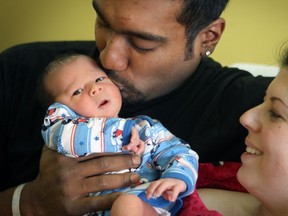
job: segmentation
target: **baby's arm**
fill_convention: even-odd
[[[134,127],[132,127],[131,132],[131,134],[130,143],[122,147],[122,149],[128,151],[133,152],[138,155],[142,154],[144,151],[144,142],[140,139],[138,130]]]
[[[150,184],[146,191],[146,198],[151,200],[152,196],[160,197],[162,195],[167,200],[171,202],[175,202],[179,194],[179,193],[184,192],[187,188],[187,186],[185,182],[179,179],[169,178],[164,178],[151,182]]]
[[[128,120],[120,118],[87,118],[79,116],[72,110],[68,107],[60,103],[56,103],[51,106],[47,112],[42,129],[42,135],[48,148],[56,149],[58,152],[71,157],[77,157],[86,155],[92,153],[113,153],[125,150],[132,151],[138,154],[142,153],[144,149],[144,143],[140,140],[138,131],[131,125],[131,121],[128,125]],[[125,138],[127,134],[126,147],[123,148],[121,136],[124,136],[124,129],[125,127]],[[106,135],[108,139],[104,139]]]

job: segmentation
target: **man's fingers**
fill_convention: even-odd
[[[140,164],[141,163],[141,159],[139,156],[130,154],[121,154],[117,155],[110,155],[100,156],[83,161],[80,162],[79,171],[78,169],[79,175],[80,175],[84,177],[93,176],[103,174],[109,172],[117,171],[127,169],[133,168],[137,168]]]
[[[67,205],[67,212],[62,214],[63,215],[85,215],[89,213],[94,213],[98,211],[106,210],[110,209],[113,204],[113,203],[121,193],[113,193],[106,195],[97,196],[91,195],[93,196],[87,196],[76,199],[71,203],[70,204],[72,205]]]
[[[109,174],[96,176],[92,176],[88,178],[87,178],[83,181],[81,186],[79,184],[79,190],[81,187],[81,193],[86,194],[90,192],[97,191],[111,190],[117,188],[127,187],[129,186],[138,184],[140,180],[139,175],[135,173],[125,173],[121,174]]]

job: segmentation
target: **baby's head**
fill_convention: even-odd
[[[117,117],[122,104],[121,94],[118,88],[107,76],[105,72],[101,70],[95,61],[91,58],[87,56],[79,54],[73,54],[58,58],[50,63],[48,65],[44,71],[39,81],[37,91],[39,100],[46,108],[53,103],[58,102],[67,105],[79,115],[87,117]]]

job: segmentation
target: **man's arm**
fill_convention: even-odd
[[[36,179],[26,184],[23,189],[20,200],[20,211],[22,216],[29,215],[79,215],[87,213],[110,208],[118,194],[112,194],[103,196],[91,197],[87,196],[90,192],[94,192],[129,186],[139,182],[139,178],[137,174],[133,174],[125,173],[126,174],[105,175],[104,173],[112,171],[116,171],[129,168],[136,168],[140,163],[140,158],[136,155],[116,155],[96,157],[95,155],[90,155],[82,158],[74,159],[61,155],[54,151],[44,147],[41,158],[39,174]],[[11,215],[11,204],[14,188],[10,188],[0,193],[0,207],[1,205],[0,215]]]

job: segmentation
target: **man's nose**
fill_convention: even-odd
[[[115,33],[110,36],[109,40],[107,40],[105,48],[100,52],[100,60],[102,64],[106,69],[116,71],[123,71],[127,69],[129,61],[128,51],[129,47],[128,48],[129,45],[126,40],[125,36],[118,34]]]

